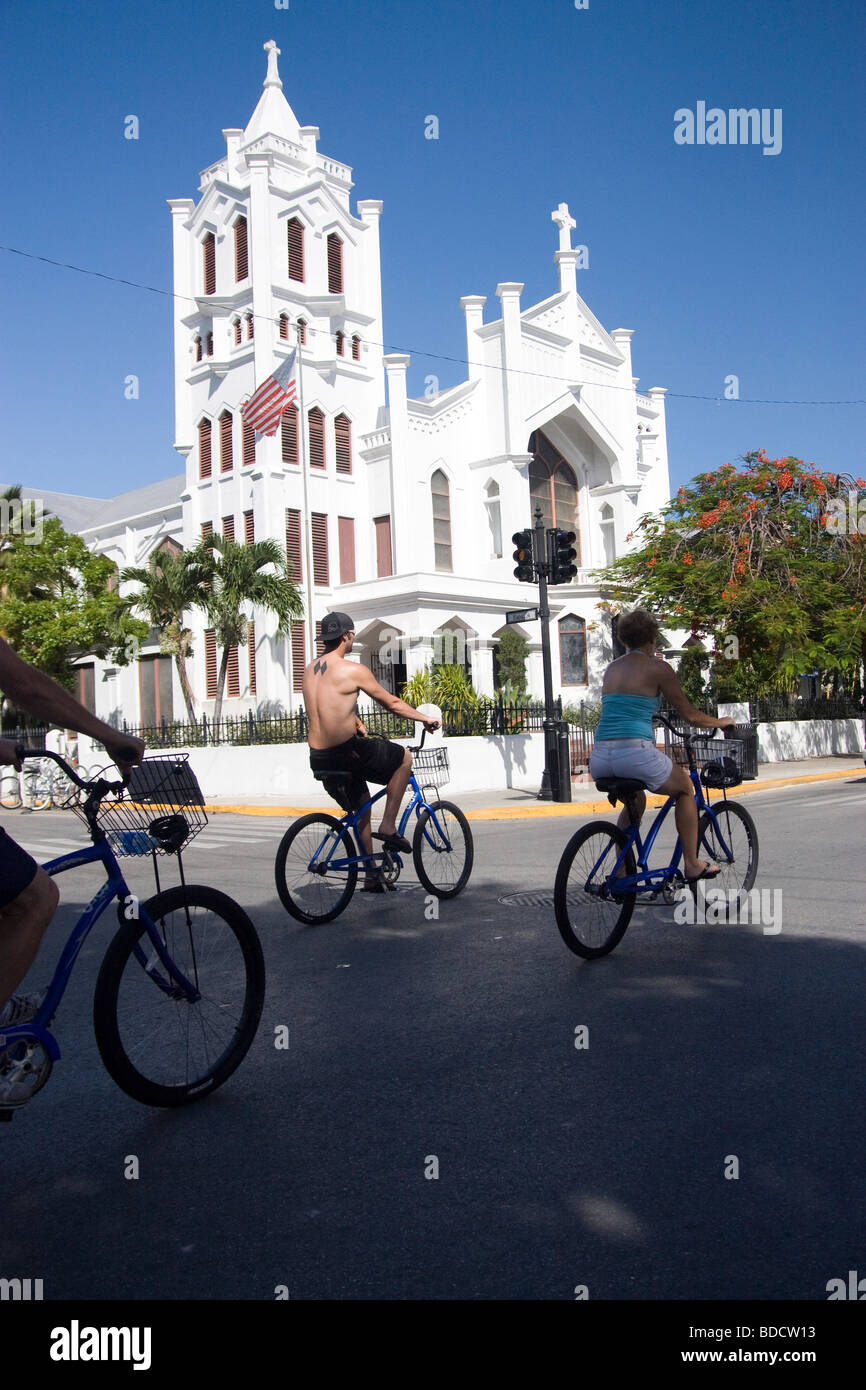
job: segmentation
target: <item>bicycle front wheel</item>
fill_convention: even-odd
[[[559,863],[554,886],[554,908],[557,925],[564,942],[572,952],[586,959],[598,958],[610,952],[622,938],[630,921],[636,898],[636,892],[616,893],[614,880],[608,882],[620,855],[627,842],[625,833],[616,826],[607,822],[593,822],[579,830],[568,842]],[[634,853],[629,849],[622,867],[622,874],[629,875],[636,873]]]
[[[722,872],[706,884],[708,889],[719,889],[732,896],[728,898],[729,907],[737,892],[750,890],[756,879],[758,863],[758,842],[756,826],[751,816],[739,803],[726,800],[713,805],[714,822],[709,813],[705,812],[699,823],[699,856],[715,862]]]
[[[275,864],[275,877],[277,892],[286,911],[303,923],[315,925],[332,920],[345,909],[355,889],[358,869],[354,864],[342,869],[332,869],[327,866],[328,857],[355,859],[357,855],[350,836],[337,819],[324,813],[311,813],[297,820],[286,832],[278,848]]]
[[[25,773],[25,800],[35,811],[47,809],[52,805],[51,785],[50,778],[40,766]]]
[[[474,845],[471,831],[465,815],[455,804],[440,800],[431,803],[420,812],[413,837],[413,862],[419,879],[428,892],[442,899],[452,898],[458,895],[468,882],[474,862]]]
[[[242,908],[226,895],[207,887],[186,885],[163,891],[141,906],[141,916],[124,924],[111,941],[99,972],[94,999],[94,1028],[100,1053],[111,1078],[133,1099],[152,1106],[177,1107],[200,1099],[224,1083],[240,1064],[253,1041],[261,1016],[265,984],[264,960],[256,928]],[[190,1000],[159,956],[147,929],[144,914],[152,921],[170,959],[195,988],[197,997]]]

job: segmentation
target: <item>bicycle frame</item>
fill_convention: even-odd
[[[80,951],[92,927],[115,898],[124,906],[132,896],[107,839],[103,838],[94,843],[48,861],[43,867],[52,878],[65,871],[91,863],[102,863],[108,877],[84,908],[73,928],[62,951],[42,1005],[33,1020],[0,1031],[0,1047],[6,1047],[19,1039],[36,1038],[45,1048],[54,1063],[61,1055],[56,1040],[48,1030],[48,1021],[54,1016],[67,986]],[[168,981],[163,977],[139,945],[133,951],[139,963],[163,992],[171,996],[179,990],[193,1002],[198,1000],[199,992],[172,960],[153,921],[145,911],[137,907],[157,957],[169,975]]]
[[[352,832],[363,853],[347,858],[334,858],[334,852],[340,840],[332,833],[324,837],[310,861],[309,868],[315,867],[323,874],[330,871],[344,871],[361,866],[366,870],[382,857],[382,851],[367,854],[363,849],[363,843],[357,831],[358,824],[375,803],[387,794],[387,787],[383,788],[370,798],[356,811],[348,813],[341,818],[341,833]],[[403,837],[413,811],[418,817],[425,808],[435,818],[435,813],[425,799],[413,771],[408,784],[413,793],[401,815],[397,832]],[[332,840],[331,851],[320,861],[321,853]],[[387,851],[395,860],[400,858],[399,851]],[[445,839],[444,831],[439,830]]]
[[[675,797],[669,796],[654,818],[644,841],[641,837],[639,825],[634,821],[626,832],[627,840],[605,882],[605,886],[613,889],[615,880],[615,895],[644,890],[658,890],[678,872],[682,853],[681,838],[677,835],[670,864],[663,868],[649,869],[648,860],[662,825],[675,801]],[[693,787],[698,816],[705,812],[709,814],[718,838],[718,844],[730,863],[733,859],[732,852],[725,839],[711,803],[706,799],[698,772],[693,767],[688,773]],[[623,866],[627,853],[636,846],[639,872],[616,877],[618,869]],[[607,851],[604,851],[591,870],[587,883],[591,883]]]

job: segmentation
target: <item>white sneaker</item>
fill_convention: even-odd
[[[47,988],[39,992],[27,995],[13,995],[0,1011],[0,1027],[10,1027],[22,1024],[33,1019],[41,1007],[47,993]]]

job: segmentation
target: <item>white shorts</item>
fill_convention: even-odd
[[[655,791],[670,777],[673,766],[672,760],[647,739],[610,739],[595,742],[589,764],[590,775],[596,781],[600,778],[630,778],[643,781],[651,791]]]

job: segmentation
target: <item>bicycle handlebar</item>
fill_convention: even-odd
[[[21,744],[16,744],[16,752],[21,760],[29,758],[46,758],[56,763],[79,789],[85,791],[92,791],[99,788],[101,796],[108,791],[127,788],[128,776],[124,777],[118,782],[110,782],[102,778],[85,781],[80,778],[72,766],[60,755],[50,750],[44,749],[30,749]]]

